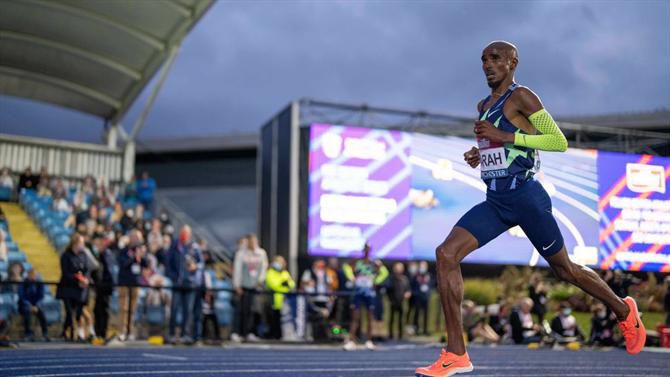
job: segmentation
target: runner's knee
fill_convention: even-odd
[[[438,246],[436,250],[436,258],[438,262],[445,265],[450,268],[457,267],[461,261],[459,249],[454,243],[447,240]]]

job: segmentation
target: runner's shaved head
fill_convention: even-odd
[[[484,53],[488,50],[496,50],[502,52],[506,54],[508,58],[518,58],[518,51],[515,45],[509,42],[500,40],[501,41],[491,41],[484,49]]]

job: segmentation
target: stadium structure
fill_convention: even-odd
[[[158,202],[180,220],[194,224],[197,235],[208,240],[213,249],[228,257],[232,254],[237,237],[248,232],[259,232],[262,243],[271,255],[279,253],[288,257],[292,271],[296,271],[306,241],[300,231],[300,201],[305,199],[300,170],[305,166],[299,161],[305,141],[300,132],[313,123],[342,124],[434,134],[471,137],[471,118],[450,114],[304,99],[294,100],[263,125],[259,133],[174,140],[137,140],[138,135],[185,37],[212,5],[212,1],[175,0],[159,2],[61,2],[29,1],[3,2],[0,17],[0,94],[53,104],[99,117],[104,123],[105,144],[82,143],[0,134],[0,161],[18,175],[27,165],[37,170],[44,165],[51,173],[76,181],[90,174],[114,182],[126,181],[137,172],[148,171],[160,183]],[[660,155],[670,155],[670,110],[661,110],[647,113],[568,117],[558,117],[559,123],[574,147]],[[139,117],[131,125],[124,117],[130,107],[155,76],[155,84]]]

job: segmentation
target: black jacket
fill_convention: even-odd
[[[406,293],[410,292],[410,286],[409,279],[404,275],[398,275],[394,273],[389,279],[388,294],[390,301],[392,306],[401,306],[404,300],[404,297]]]
[[[510,323],[512,330],[512,338],[516,344],[520,344],[524,342],[524,337],[523,333],[526,331],[535,330],[532,328],[527,328],[523,327],[518,310],[514,310],[510,316]]]
[[[117,277],[114,272],[115,260],[115,254],[109,249],[105,249],[100,252],[98,256],[100,267],[96,272],[95,277],[95,284],[97,285],[96,292],[99,295],[111,295],[113,292],[113,285],[117,284]]]
[[[85,277],[90,279],[90,268],[85,253],[81,252],[77,255],[71,249],[67,249],[61,256],[60,260],[61,270],[61,278],[57,290],[56,297],[62,299],[71,299],[76,300],[82,303],[86,303],[88,296],[88,288],[81,287],[79,281],[75,278],[75,274],[79,272]]]

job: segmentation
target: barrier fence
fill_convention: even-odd
[[[245,315],[244,321],[254,322],[251,332],[272,338],[270,327],[272,320],[274,295],[279,292],[264,290],[245,290],[239,296],[228,281],[218,281],[212,288],[166,285],[161,286],[136,284],[132,285],[89,284],[84,306],[86,312],[76,327],[82,327],[86,338],[90,337],[89,328],[99,328],[101,324],[95,324],[96,320],[106,322],[105,330],[108,338],[122,333],[135,335],[138,340],[155,336],[165,336],[169,339],[169,328],[171,324],[177,328],[182,326],[185,312],[193,317],[184,325],[189,338],[221,340],[221,328],[229,333],[235,332],[239,325],[240,316]],[[327,340],[340,334],[340,325],[349,320],[348,303],[352,293],[348,291],[326,293],[291,292],[283,294],[283,304],[278,313],[280,317],[281,339],[294,341],[309,340]],[[8,320],[12,334],[20,338],[25,334],[22,317],[25,313],[19,302],[19,288],[35,282],[19,282],[1,281],[0,286],[0,319]],[[65,335],[61,332],[67,315],[67,306],[64,301],[55,297],[59,282],[38,281],[45,294],[37,305],[44,316],[50,333],[57,337]],[[246,302],[251,307],[242,312],[243,295],[249,296]],[[214,322],[214,335],[205,330],[204,326],[210,325]],[[39,334],[37,327],[32,324],[33,333]],[[175,303],[175,300],[187,300],[187,302]],[[78,337],[73,331],[72,338]],[[208,304],[202,304],[208,298]],[[174,312],[176,318],[170,318]]]

